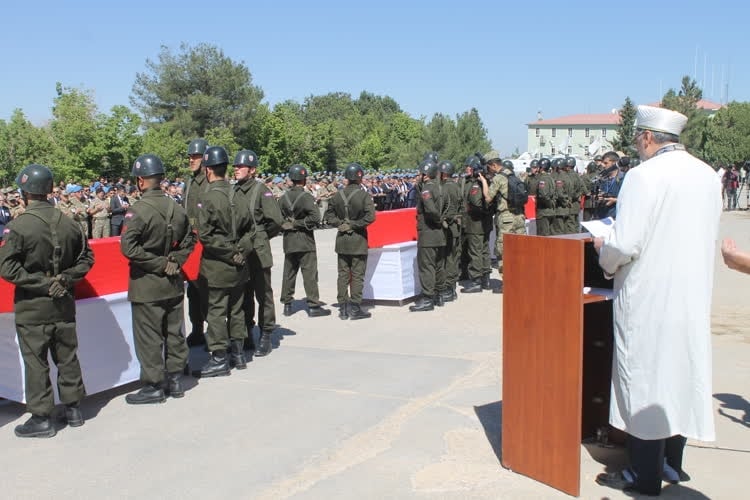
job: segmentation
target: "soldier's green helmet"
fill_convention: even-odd
[[[594,161],[590,161],[587,166],[587,171],[588,173],[592,173],[596,171],[597,170],[597,166],[595,162]]]
[[[514,166],[512,161],[506,159],[502,161],[502,167],[508,169],[509,169],[512,171],[514,170]]]
[[[540,168],[546,171],[550,170],[551,164],[550,159],[546,158],[542,158],[539,162],[539,164]]]
[[[539,168],[539,161],[536,159],[535,159],[530,162],[529,167],[533,169],[534,168]]]
[[[418,169],[421,174],[428,177],[428,178],[433,179],[437,176],[438,169],[438,165],[431,161],[427,160],[421,162]]]
[[[356,163],[351,163],[346,166],[344,173],[344,178],[350,181],[361,181],[364,175],[364,169],[360,164]]]
[[[304,165],[300,164],[296,164],[289,167],[288,174],[289,178],[293,181],[302,181],[306,180],[307,176],[308,169]]]
[[[449,175],[447,176],[451,176],[455,173],[455,168],[454,164],[450,161],[446,160],[439,162],[439,168],[440,172]]]
[[[230,162],[226,151],[223,147],[217,146],[213,146],[207,148],[204,153],[203,160],[204,166],[208,167],[212,167],[220,165],[226,165]]]
[[[257,155],[254,151],[245,149],[238,152],[235,156],[234,162],[233,166],[237,166],[258,167],[258,159]]]
[[[437,152],[433,151],[429,151],[431,152],[426,152],[423,157],[423,161],[430,161],[436,164],[437,166],[439,157]]]
[[[557,169],[561,168],[565,166],[565,160],[562,158],[557,158],[553,160],[552,165],[553,167]]]
[[[163,175],[165,172],[162,160],[157,156],[153,154],[145,154],[138,157],[134,163],[131,170],[131,177],[149,177],[157,175]]]
[[[200,138],[193,140],[189,143],[187,153],[189,156],[198,154],[203,155],[208,147],[208,142],[204,139]]]
[[[22,191],[32,194],[48,194],[52,192],[53,184],[53,175],[51,171],[48,167],[38,164],[31,164],[26,166],[21,170],[16,178],[16,183]]]
[[[566,166],[575,168],[577,163],[575,158],[571,157],[568,157],[566,160]]]

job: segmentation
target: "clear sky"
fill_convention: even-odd
[[[146,59],[156,60],[161,44],[177,51],[181,42],[215,44],[236,62],[245,62],[270,105],[289,99],[300,101],[307,96],[343,90],[357,97],[362,90],[393,97],[409,115],[428,118],[437,112],[454,115],[477,107],[494,146],[504,154],[526,150],[526,123],[536,120],[538,110],[547,118],[580,113],[604,113],[620,106],[628,95],[636,103],[657,102],[670,87],[678,88],[683,74],[696,78],[708,99],[723,102],[728,100],[750,101],[750,39],[747,35],[750,4],[743,0],[705,2],[664,0],[660,2],[584,1],[391,1],[364,2],[328,0],[306,1],[208,1],[28,0],[6,2],[1,10],[0,45],[0,119],[8,119],[15,108],[21,108],[37,125],[50,118],[56,83],[93,90],[100,111],[107,112],[115,104],[128,104],[136,73],[145,70]]]

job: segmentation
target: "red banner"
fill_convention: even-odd
[[[402,209],[376,212],[376,217],[374,222],[367,228],[368,236],[368,248],[376,248],[391,244],[417,240],[416,219],[416,208],[406,208]]]

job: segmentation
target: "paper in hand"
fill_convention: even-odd
[[[607,217],[607,218],[599,220],[582,221],[581,223],[584,228],[594,237],[606,238],[607,235],[612,231],[614,227],[615,221],[612,217]]]

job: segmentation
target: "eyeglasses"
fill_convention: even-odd
[[[635,133],[633,137],[633,143],[636,143],[639,138],[647,131],[643,129],[636,129]]]

